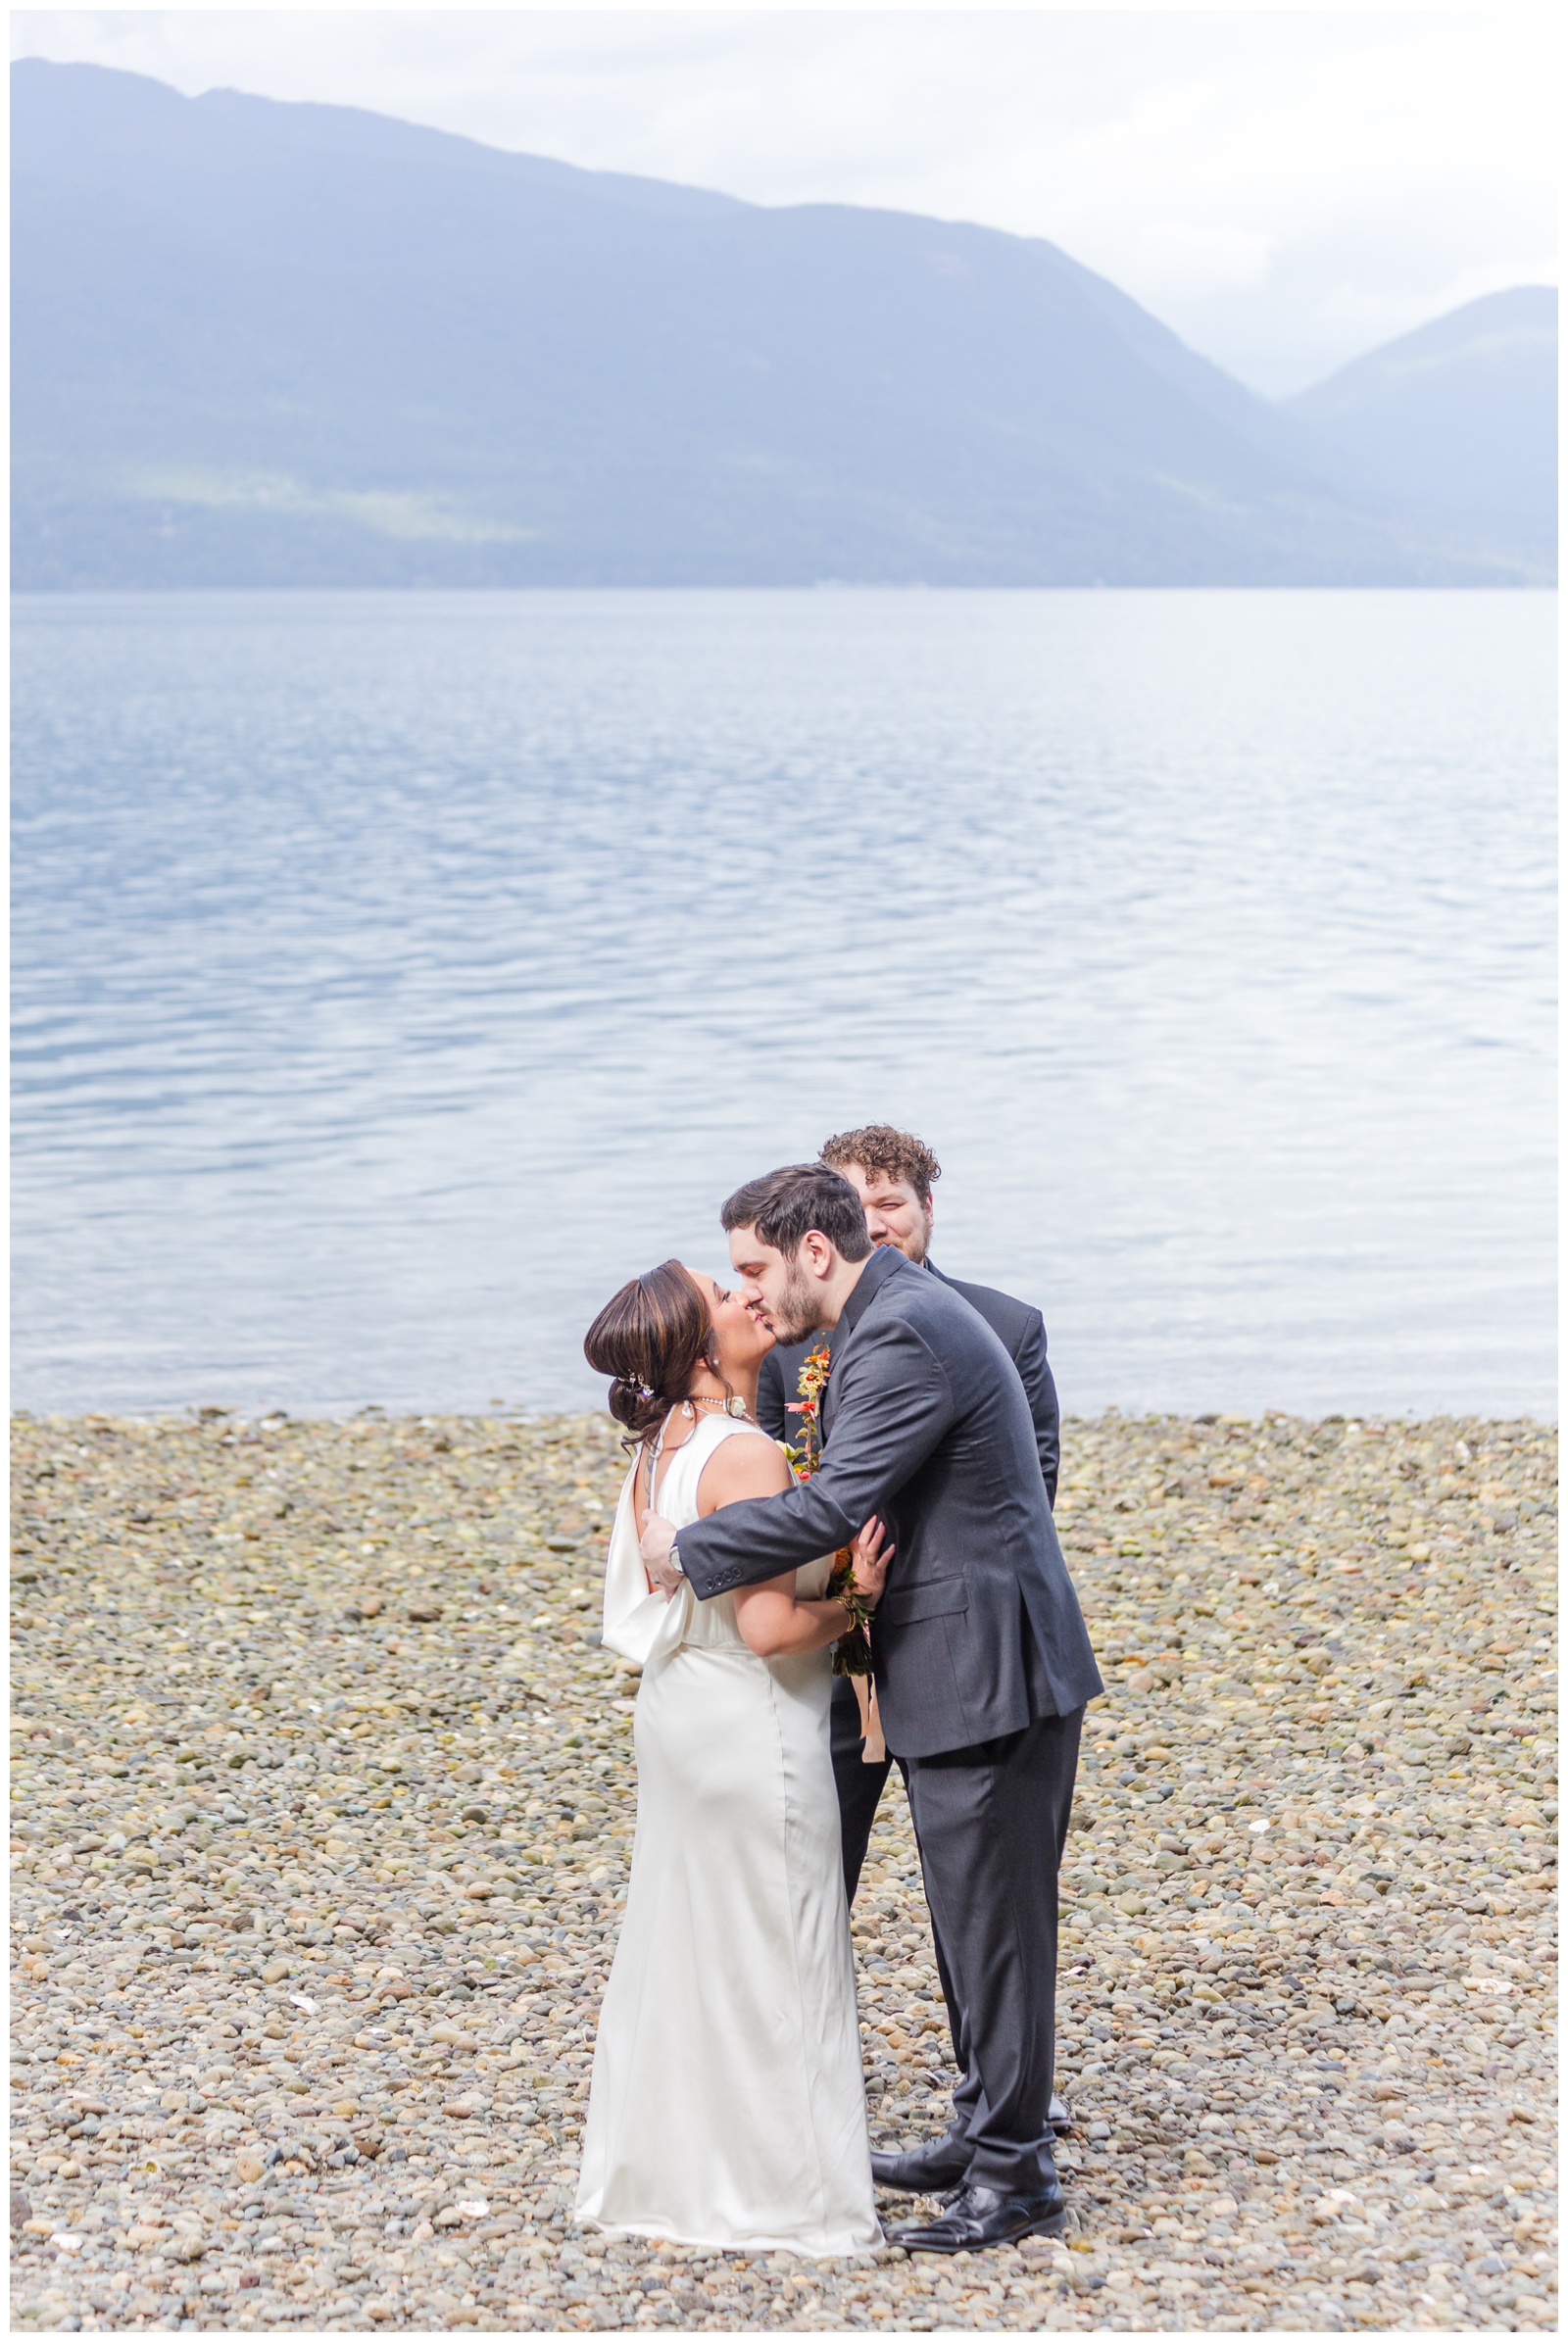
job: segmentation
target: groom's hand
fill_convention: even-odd
[[[669,1559],[676,1534],[673,1524],[651,1510],[645,1510],[641,1515],[640,1554],[651,1583],[665,1592],[666,1598],[672,1597],[684,1581],[684,1574]]]

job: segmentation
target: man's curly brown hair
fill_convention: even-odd
[[[871,1125],[830,1137],[820,1148],[820,1160],[839,1171],[854,1163],[864,1171],[910,1184],[923,1203],[930,1205],[932,1185],[941,1175],[941,1166],[932,1150],[917,1137],[886,1125]]]

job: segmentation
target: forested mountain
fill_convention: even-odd
[[[771,209],[652,180],[582,171],[352,110],[213,92],[194,100],[132,73],[29,61],[13,68],[15,575],[19,585],[779,584],[841,580],[979,584],[1514,583],[1546,573],[1540,532],[1498,533],[1482,511],[1429,514],[1355,450],[1323,442],[1311,398],[1281,410],[1196,356],[1134,302],[1048,243],[906,215],[827,205]]]

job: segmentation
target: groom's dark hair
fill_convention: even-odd
[[[721,1211],[721,1225],[726,1232],[752,1226],[760,1242],[793,1259],[808,1232],[815,1231],[827,1239],[847,1262],[864,1259],[871,1249],[862,1200],[854,1186],[837,1171],[820,1162],[787,1166],[745,1184],[726,1200]]]

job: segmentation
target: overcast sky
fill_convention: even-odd
[[[1483,291],[1555,279],[1555,114],[1560,98],[1552,16],[1542,12],[1392,10],[671,11],[30,11],[13,16],[13,54],[94,61],[155,75],[191,94],[214,86],[357,105],[536,154],[682,180],[770,204],[830,200],[928,212],[1050,238],[1134,295],[1198,348],[1262,390],[1281,394]]]

